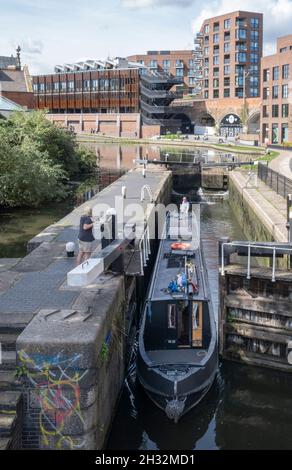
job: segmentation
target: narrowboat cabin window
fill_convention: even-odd
[[[168,328],[171,329],[175,329],[176,327],[176,305],[174,304],[169,304],[168,307]]]
[[[203,343],[203,339],[202,318],[202,303],[194,302],[193,301],[192,310],[192,346],[195,347],[202,347]]]

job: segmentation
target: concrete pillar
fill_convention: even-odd
[[[117,127],[117,136],[120,137],[121,137],[121,119],[120,115],[117,115],[116,121],[117,125],[116,123]]]
[[[96,132],[99,132],[99,116],[97,113],[96,118]]]

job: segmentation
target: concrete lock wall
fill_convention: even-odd
[[[48,303],[52,303],[50,299],[39,300],[40,309],[34,313],[33,318],[17,339],[17,374],[22,383],[24,406],[22,441],[22,448],[57,449],[99,449],[103,447],[114,413],[123,382],[126,364],[126,352],[131,315],[135,314],[136,284],[140,286],[139,252],[134,251],[132,270],[129,274],[104,273],[88,286],[82,287],[68,287],[65,278],[53,289],[57,299],[70,296],[71,302],[61,308],[47,308]],[[66,241],[72,241],[78,234],[79,219],[83,210],[82,205],[60,221],[46,229],[31,241],[29,250],[33,250],[26,258],[34,258],[33,270],[39,271],[38,276],[45,283],[49,272],[41,266],[49,266],[50,271],[59,270],[65,264],[70,271],[74,265],[74,259],[66,257],[64,246]],[[148,169],[144,179],[140,168],[128,173],[86,203],[92,207],[99,202],[112,205],[115,197],[121,194],[121,186],[128,186],[127,195],[124,201],[125,207],[141,200],[141,188],[145,183],[150,186],[155,203],[169,204],[172,187],[171,173],[157,166]],[[144,225],[148,218],[148,211],[137,224]],[[143,206],[146,211],[149,202],[148,197]],[[134,250],[139,243],[136,239]],[[151,253],[153,259],[154,249]]]

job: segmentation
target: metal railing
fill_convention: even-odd
[[[266,244],[240,243],[238,242],[227,242],[221,244],[221,275],[224,276],[225,274],[225,248],[229,247],[232,248],[243,248],[247,249],[247,280],[251,279],[251,256],[261,255],[258,253],[252,253],[252,249],[262,251],[262,257],[266,252],[266,256],[272,256],[272,274],[271,279],[274,283],[276,279],[276,259],[277,255],[279,256],[288,255],[292,256],[292,248],[288,248],[287,245],[282,247],[277,244],[269,246]]]
[[[141,274],[143,277],[144,273],[144,269],[147,265],[147,263],[149,259],[149,255],[151,254],[150,241],[150,236],[149,227],[147,226],[145,230],[139,243],[140,260],[141,268]]]
[[[262,181],[272,189],[278,194],[285,198],[292,193],[292,180],[268,167],[266,164],[259,162],[258,165],[258,178]]]

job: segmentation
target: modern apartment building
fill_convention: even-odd
[[[291,102],[292,92],[291,88],[292,70],[292,35],[289,35],[278,38],[277,43],[277,49],[275,54],[267,56],[262,59],[262,65],[261,88],[262,95],[261,116],[261,139],[263,143],[267,141],[271,144],[281,144],[287,142],[292,142]]]
[[[128,60],[140,63],[154,72],[163,72],[168,73],[181,80],[183,80],[183,90],[184,94],[189,94],[191,95],[196,93],[196,67],[194,54],[194,50],[161,50],[159,51],[149,51],[145,54],[128,56]]]
[[[240,11],[234,12],[211,18],[204,21],[196,39],[197,65],[200,59],[201,79],[200,86],[202,90],[201,98],[205,99],[250,98],[260,97],[260,73],[263,38],[263,15],[259,13]]]
[[[90,124],[93,130],[100,129],[100,115],[107,129],[111,127],[110,120],[115,133],[121,122],[120,128],[126,122],[125,115],[135,115],[134,120],[136,124],[137,114],[141,117],[142,125],[149,126],[156,126],[157,133],[180,130],[182,121],[173,119],[174,112],[170,105],[175,98],[182,97],[182,93],[169,91],[173,86],[182,84],[182,78],[174,77],[166,73],[149,69],[140,63],[132,62],[122,58],[103,60],[88,60],[55,67],[55,73],[33,77],[33,86],[36,109],[47,109],[49,113],[58,115],[62,114],[70,115],[70,122],[76,122],[78,115],[89,114],[96,115],[96,124]],[[103,117],[108,114],[107,120]],[[135,123],[135,132],[138,134]]]

